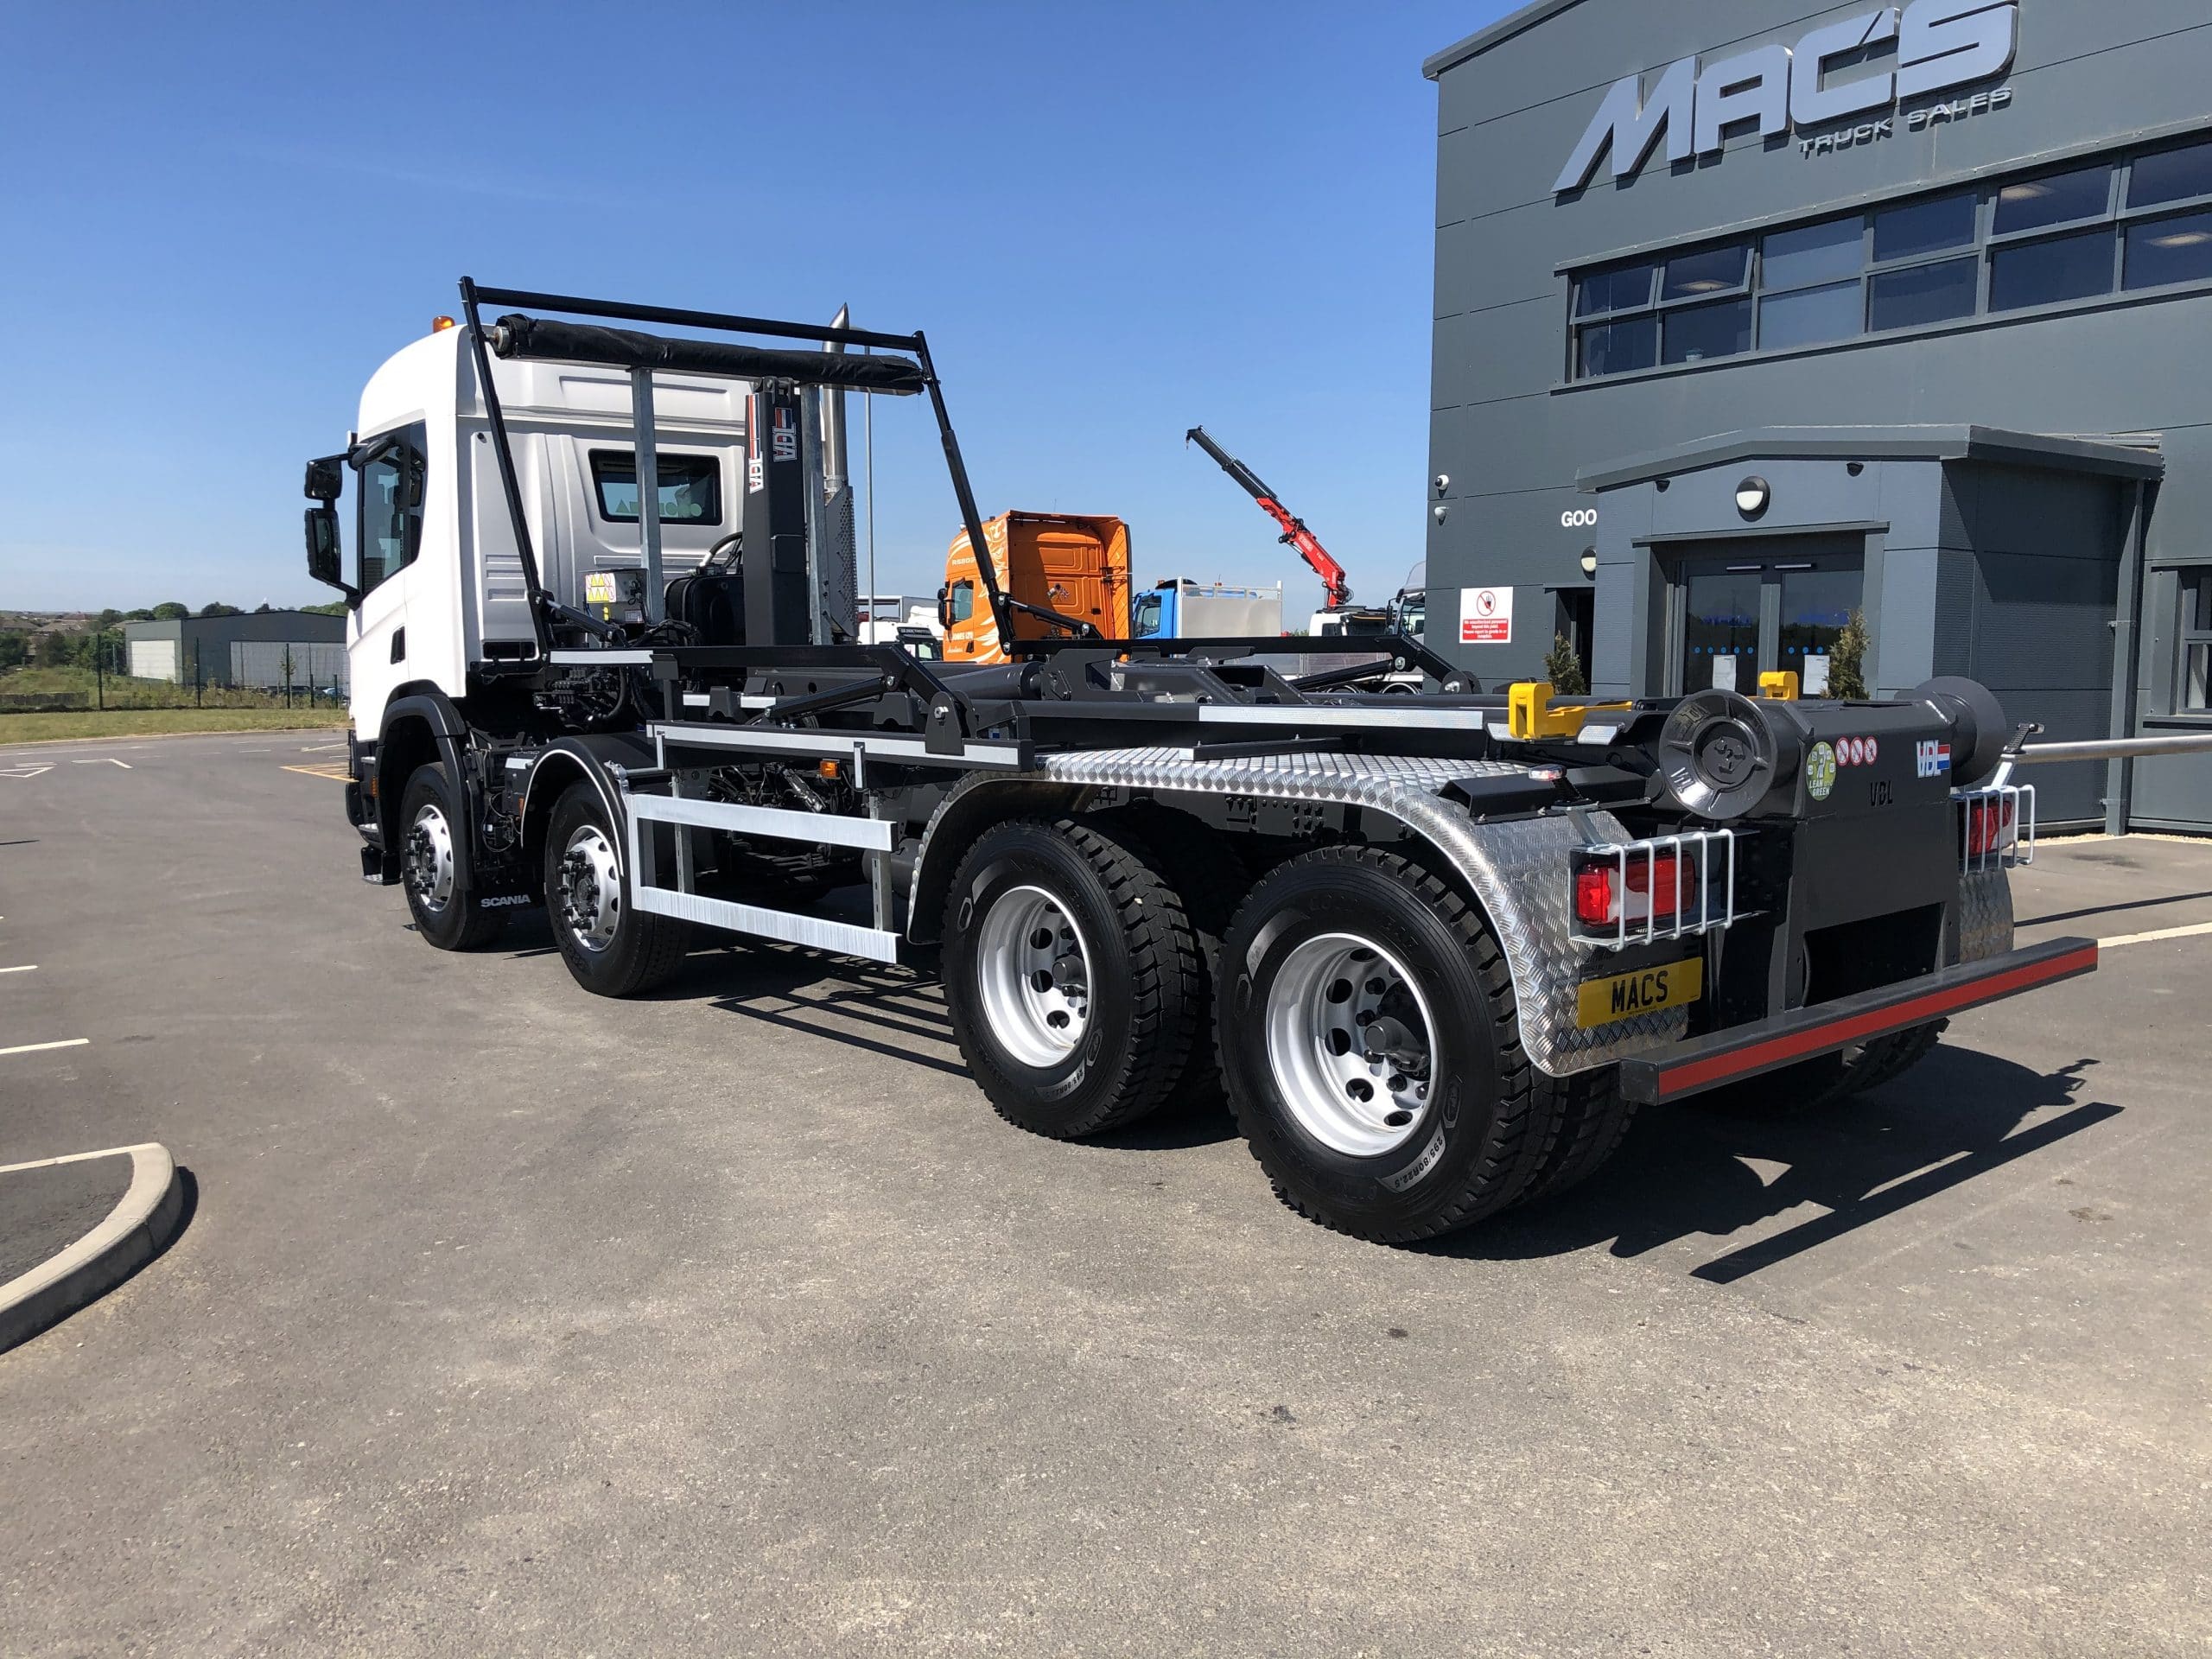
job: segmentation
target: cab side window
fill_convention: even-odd
[[[359,469],[359,589],[365,594],[414,561],[421,548],[427,462],[426,424],[419,422],[366,441]]]
[[[975,588],[972,582],[964,579],[953,584],[950,594],[950,620],[956,624],[969,620],[973,616]]]

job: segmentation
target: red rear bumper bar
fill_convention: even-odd
[[[2099,964],[2095,941],[2069,937],[2018,950],[2001,957],[1968,963],[1687,1042],[1661,1056],[1623,1062],[1622,1087],[1629,1098],[1645,1104],[1667,1103],[2094,971]]]

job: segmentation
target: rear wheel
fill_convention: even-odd
[[[597,995],[617,997],[637,995],[664,983],[681,969],[690,944],[689,925],[677,918],[635,909],[618,849],[619,839],[596,789],[588,780],[571,784],[555,805],[545,840],[544,888],[557,947],[576,982]]]
[[[482,947],[503,931],[505,911],[480,907],[467,844],[468,817],[442,762],[421,765],[410,773],[402,796],[400,859],[403,886],[416,929],[424,939],[442,950],[466,950]]]
[[[1238,912],[1224,946],[1217,1014],[1223,1073],[1241,1129],[1281,1200],[1301,1213],[1344,1232],[1383,1243],[1414,1243],[1469,1226],[1513,1201],[1541,1175],[1561,1114],[1559,1084],[1535,1071],[1521,1047],[1510,969],[1478,911],[1458,891],[1405,857],[1370,849],[1328,849],[1287,861],[1258,886]]]
[[[1567,1192],[1592,1176],[1618,1149],[1634,1120],[1637,1105],[1621,1092],[1618,1067],[1609,1065],[1551,1081],[1561,1107],[1559,1128],[1540,1172],[1516,1202],[1534,1202]]]
[[[1022,1128],[1061,1140],[1091,1135],[1132,1122],[1157,1108],[1185,1081],[1198,1033],[1205,993],[1198,944],[1182,903],[1155,855],[1126,825],[1065,820],[1014,820],[990,830],[970,849],[952,880],[943,932],[943,975],[953,1030],[969,1069],[999,1114]]]

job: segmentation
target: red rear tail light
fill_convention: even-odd
[[[1574,903],[1577,919],[1589,927],[1611,925],[1616,919],[1614,906],[1614,868],[1608,865],[1597,865],[1578,870],[1574,879]]]
[[[1978,858],[1986,856],[2010,843],[2014,828],[2016,810],[2013,800],[2009,795],[1999,798],[1972,801],[1967,805],[1966,834],[1968,855]]]
[[[1631,851],[1626,859],[1624,885],[1622,864],[1613,856],[1599,855],[1596,861],[1579,867],[1574,873],[1574,912],[1579,924],[1592,929],[1615,927],[1624,918],[1630,923],[1673,918],[1680,912],[1689,912],[1699,906],[1699,874],[1695,861],[1687,854],[1668,853],[1646,857]]]
[[[1658,917],[1673,917],[1680,906],[1686,905],[1696,885],[1695,863],[1686,855],[1666,854],[1647,862],[1630,858],[1627,873],[1627,887],[1630,893],[1648,896],[1649,914]]]

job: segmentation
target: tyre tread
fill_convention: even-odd
[[[1188,913],[1159,855],[1134,829],[1103,817],[1016,818],[1003,822],[968,851],[952,880],[949,904],[957,906],[970,887],[969,874],[977,861],[992,854],[992,840],[1001,830],[1024,830],[1053,836],[1072,849],[1100,882],[1114,912],[1122,918],[1131,960],[1130,1033],[1119,1077],[1094,1109],[1057,1132],[1059,1139],[1087,1138],[1126,1127],[1157,1109],[1186,1077],[1206,1003],[1202,951]],[[988,1088],[984,1091],[997,1115],[1018,1127],[1038,1133]]]
[[[1495,1021],[1498,1060],[1498,1104],[1490,1141],[1465,1188],[1453,1200],[1416,1226],[1374,1229],[1349,1227],[1306,1202],[1284,1182],[1265,1150],[1266,1138],[1237,1111],[1248,1148],[1262,1167],[1278,1199],[1294,1212],[1332,1230],[1386,1244],[1418,1244],[1463,1229],[1509,1206],[1541,1176],[1560,1130],[1560,1103],[1548,1077],[1538,1072],[1522,1046],[1510,964],[1481,912],[1459,889],[1406,855],[1369,847],[1331,847],[1287,860],[1278,869],[1331,865],[1370,868],[1391,877],[1415,893],[1465,944]],[[1223,1044],[1217,1021],[1217,1055]],[[1264,898],[1256,889],[1247,904]]]

